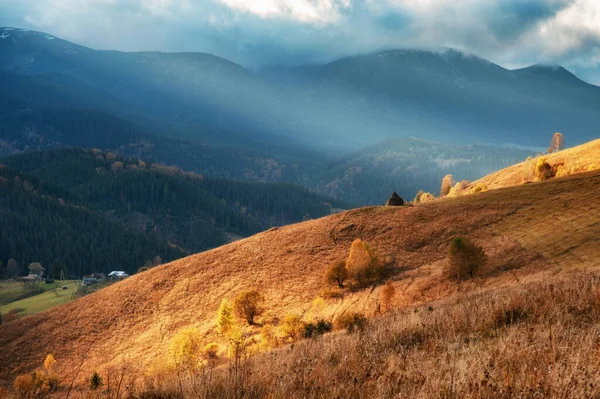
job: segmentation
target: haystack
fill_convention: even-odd
[[[386,206],[401,206],[405,205],[406,201],[395,192],[393,192],[393,193],[386,203]]]

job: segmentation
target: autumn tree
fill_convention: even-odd
[[[477,274],[487,261],[487,257],[483,249],[466,239],[461,237],[456,237],[451,243],[448,252],[448,263],[446,271],[446,274],[448,278],[456,280],[462,280],[475,277]]]
[[[373,250],[369,244],[364,242],[360,239],[357,239],[352,243],[346,265],[350,277],[360,285],[370,281],[378,279],[381,275],[383,271],[379,260],[375,255]]]
[[[217,331],[222,334],[228,334],[231,330],[235,323],[234,318],[233,312],[233,308],[230,303],[227,299],[223,299],[219,307],[217,317]]]
[[[449,193],[452,187],[454,186],[455,182],[452,175],[451,174],[447,174],[442,180],[441,184],[440,195],[442,197],[447,196]]]
[[[344,283],[348,277],[348,271],[346,267],[346,262],[342,260],[335,263],[328,267],[325,273],[324,278],[325,283],[329,285],[337,284],[339,288],[344,288]]]
[[[203,353],[202,336],[198,330],[194,328],[189,327],[179,330],[171,339],[168,351],[171,362],[180,370],[192,370],[197,367],[199,360]]]
[[[553,135],[550,146],[548,149],[548,153],[551,153],[560,151],[564,149],[564,138],[562,134],[563,133],[557,132]]]
[[[238,317],[245,318],[249,325],[253,325],[255,317],[260,316],[263,312],[262,303],[264,302],[264,298],[262,294],[256,290],[249,290],[241,293],[235,298],[234,305],[234,309],[235,313]]]

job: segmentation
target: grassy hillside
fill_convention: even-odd
[[[66,303],[73,299],[73,295],[77,290],[80,285],[80,280],[74,281],[59,281],[54,284],[45,285],[44,289],[45,292],[31,297],[8,303],[4,306],[0,306],[0,313],[5,314],[11,310],[15,310],[22,316],[30,314],[38,313],[58,305]],[[62,286],[68,286],[66,290],[62,290]]]
[[[26,295],[23,288],[23,283],[11,280],[0,280],[0,308],[11,303],[18,301]],[[59,281],[53,284],[40,284],[39,286],[44,292],[52,290],[58,287],[59,288],[63,285],[73,283],[73,281],[68,281],[65,283]],[[5,314],[5,311],[0,312]]]
[[[600,139],[588,143],[549,154],[544,154],[490,174],[472,183],[469,188],[479,186],[488,190],[518,185],[531,182],[536,180],[535,169],[537,161],[541,158],[545,160],[549,165],[557,168],[557,176],[562,176],[594,170],[600,169],[600,161],[598,157],[600,153]],[[458,177],[462,178],[459,174]]]
[[[353,239],[359,238],[371,244],[376,254],[391,267],[388,277],[397,292],[391,307],[407,307],[464,294],[490,292],[567,273],[572,270],[597,267],[600,246],[596,245],[600,230],[600,172],[590,172],[552,180],[433,202],[411,207],[390,208],[378,207],[358,209],[329,217],[271,230],[217,249],[182,259],[135,276],[82,299],[1,327],[0,342],[4,350],[0,355],[0,372],[5,380],[40,365],[46,353],[62,354],[59,372],[71,370],[85,352],[86,358],[81,375],[89,375],[95,368],[104,372],[127,364],[132,375],[140,375],[156,360],[166,356],[171,338],[183,327],[194,327],[201,333],[203,343],[218,342],[222,354],[227,346],[215,328],[216,311],[223,298],[233,299],[241,290],[259,288],[266,298],[266,311],[257,323],[275,323],[287,314],[298,314],[307,320],[317,317],[334,320],[346,312],[359,311],[371,316],[377,313],[382,285],[346,291],[335,297],[323,296],[322,274],[335,261],[346,257]],[[475,278],[458,284],[447,279],[443,274],[448,245],[458,235],[467,237],[483,247],[489,258],[486,268]],[[249,337],[259,333],[258,327],[244,327]]]

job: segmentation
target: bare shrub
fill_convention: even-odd
[[[249,325],[254,325],[255,321],[255,317],[260,316],[263,312],[262,303],[264,302],[264,298],[262,294],[256,290],[250,290],[241,293],[235,298],[234,305],[234,311],[238,317],[245,318]]]
[[[448,265],[445,272],[448,278],[458,280],[462,280],[475,277],[480,269],[484,266],[487,260],[485,253],[481,247],[477,246],[466,239],[461,237],[457,237],[451,242],[448,252]]]

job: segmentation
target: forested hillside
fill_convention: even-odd
[[[28,173],[63,190],[78,199],[88,207],[121,223],[132,230],[155,234],[188,252],[197,252],[218,246],[228,241],[227,233],[244,236],[250,235],[272,227],[331,214],[333,208],[347,208],[346,204],[311,193],[303,188],[289,184],[246,183],[205,177],[196,173],[186,172],[176,168],[98,150],[63,149],[51,151],[23,153],[0,160],[11,167]]]
[[[25,273],[30,262],[40,262],[47,267],[56,260],[66,264],[70,275],[79,276],[95,271],[108,272],[115,269],[133,271],[156,255],[167,261],[183,256],[184,252],[168,244],[154,235],[136,232],[127,229],[122,225],[86,208],[80,199],[63,189],[42,183],[36,178],[0,165],[0,261],[7,265],[9,259],[15,259],[20,266],[20,272]]]
[[[444,143],[433,142],[412,138],[390,139],[355,153],[338,158],[306,175],[304,183],[321,194],[344,199],[353,203],[365,205],[381,205],[393,190],[411,201],[420,189],[438,195],[441,179],[447,174],[452,174],[457,181],[468,180],[475,180],[487,174],[525,160],[528,156],[533,155],[533,151],[504,147],[481,145],[467,145],[463,146]]]

